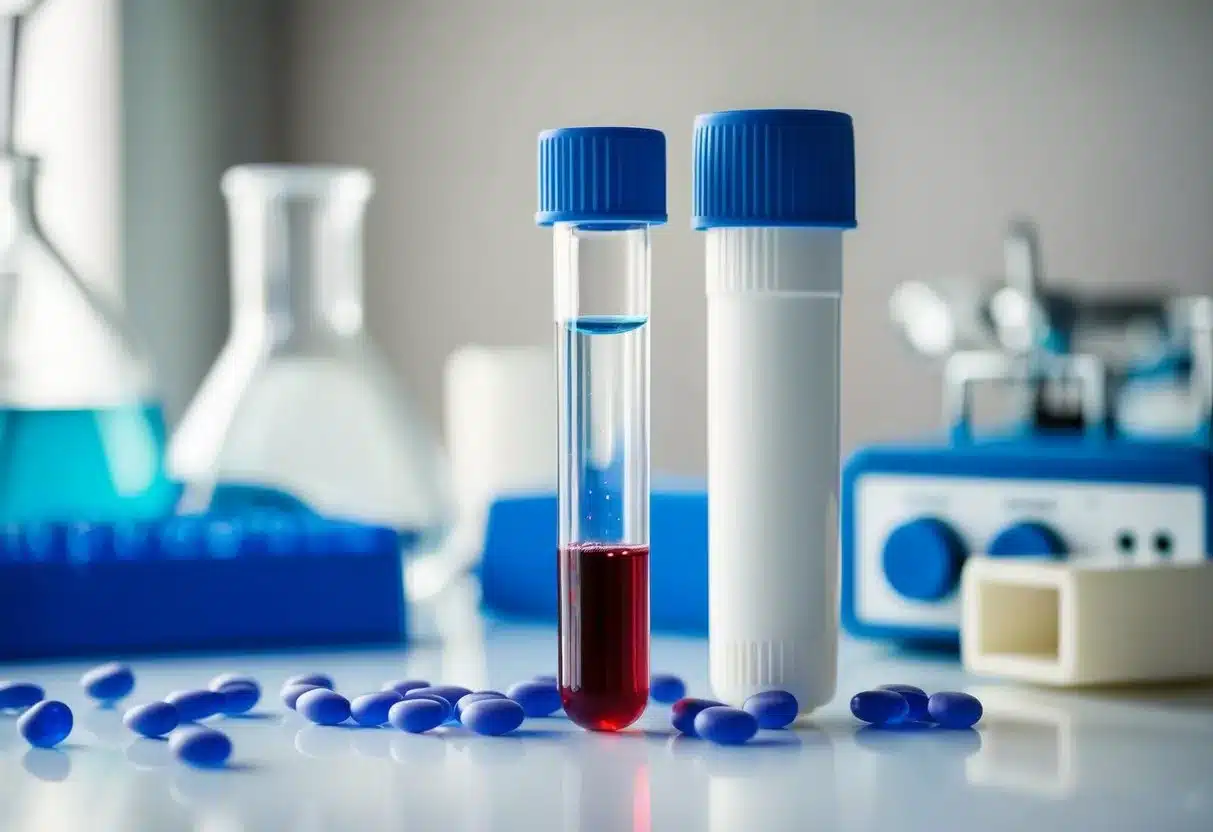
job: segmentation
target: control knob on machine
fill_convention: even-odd
[[[986,551],[988,555],[998,557],[1043,557],[1057,559],[1064,557],[1067,552],[1066,543],[1060,534],[1050,527],[1037,521],[1020,521],[1005,527],[988,544]]]
[[[897,527],[886,539],[882,554],[882,564],[886,579],[896,592],[909,599],[926,602],[938,601],[950,595],[957,587],[967,548],[959,533],[945,521],[932,517],[920,517]]]

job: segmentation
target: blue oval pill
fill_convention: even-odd
[[[697,715],[706,708],[723,706],[723,703],[712,700],[697,698],[683,698],[673,704],[671,715],[671,725],[682,734],[693,737],[698,736],[694,727],[694,721]]]
[[[20,734],[30,745],[41,748],[51,748],[63,741],[71,732],[74,720],[71,710],[64,703],[52,700],[43,700],[33,705],[18,718],[17,727]]]
[[[680,677],[670,674],[653,674],[650,679],[650,697],[656,702],[666,704],[672,704],[685,697],[686,693],[686,684]]]
[[[444,711],[443,721],[446,721],[454,716],[454,709],[447,700],[439,696],[432,694],[409,695],[405,694],[404,701],[423,700],[435,701],[443,707]]]
[[[525,719],[525,713],[521,705],[510,699],[487,699],[473,703],[464,710],[462,722],[468,728],[476,733],[489,736],[499,736],[517,729]]]
[[[28,708],[41,701],[45,698],[45,691],[39,686],[31,683],[2,681],[0,685],[0,710],[12,710]]]
[[[755,717],[743,710],[725,706],[715,706],[702,709],[694,719],[694,728],[697,735],[714,743],[725,745],[738,745],[746,742],[754,736],[758,729],[758,723]]]
[[[417,697],[404,699],[393,704],[389,710],[388,721],[394,728],[411,733],[423,733],[439,726],[445,722],[449,714],[447,703],[442,699],[435,697]]]
[[[983,714],[983,707],[977,698],[962,692],[940,692],[930,696],[928,702],[928,711],[932,719],[944,728],[957,729],[969,728],[980,720]]]
[[[794,721],[799,711],[799,706],[795,696],[785,690],[770,690],[755,694],[746,699],[742,708],[757,720],[760,729],[782,729]]]
[[[477,691],[460,698],[452,713],[456,721],[462,721],[462,710],[475,702],[487,699],[500,699],[507,698],[506,695],[496,691]]]
[[[318,688],[307,692],[298,698],[296,705],[296,710],[314,724],[330,726],[340,724],[350,717],[350,703],[342,696],[331,690],[324,688]]]
[[[335,685],[331,677],[320,673],[312,673],[310,674],[301,674],[288,678],[284,683],[283,687],[301,684],[306,684],[328,689],[335,690]]]
[[[163,699],[177,708],[179,719],[182,723],[191,722],[208,718],[221,713],[224,705],[224,698],[222,694],[209,690],[192,690],[188,691],[174,691]]]
[[[134,674],[129,666],[115,661],[92,668],[81,677],[80,682],[89,697],[107,703],[118,701],[131,693],[135,684]]]
[[[887,690],[871,690],[861,692],[852,697],[850,704],[851,711],[855,717],[870,724],[881,725],[895,723],[905,718],[909,711],[909,705],[899,692]]]
[[[290,709],[295,710],[297,706],[297,701],[303,694],[316,689],[326,689],[319,686],[306,684],[285,685],[281,692],[281,697],[285,705]]]
[[[259,683],[252,677],[247,675],[236,673],[224,673],[214,677],[206,686],[211,690],[217,691],[225,685],[235,682],[242,682],[254,684],[259,687]]]
[[[382,725],[388,721],[388,714],[392,706],[401,701],[403,696],[393,690],[388,690],[361,695],[350,702],[350,713],[354,721],[360,725],[368,727],[376,727]]]
[[[407,680],[398,680],[385,682],[381,689],[384,690],[393,690],[402,696],[406,696],[410,691],[418,689],[432,687],[429,681],[417,679],[409,679]]]
[[[559,690],[555,684],[539,681],[527,681],[514,684],[507,691],[508,697],[521,705],[527,717],[545,717],[562,708],[563,705]]]
[[[222,685],[214,691],[223,697],[222,713],[229,715],[237,715],[246,713],[252,709],[260,699],[261,692],[259,686],[253,681],[236,680]]]
[[[145,737],[154,738],[164,736],[179,726],[179,715],[176,707],[170,703],[159,701],[133,707],[127,710],[123,717],[123,723],[128,729]]]
[[[413,690],[431,687],[430,681],[416,679],[386,681],[382,684],[381,690],[393,690],[403,697]]]
[[[424,695],[437,696],[445,700],[450,707],[452,713],[459,700],[473,691],[459,686],[439,685],[413,689],[403,695],[406,699]]]
[[[169,748],[180,761],[199,767],[220,767],[227,761],[232,752],[232,743],[226,735],[218,731],[208,728],[193,726],[174,732],[169,739]]]
[[[922,689],[912,685],[900,684],[881,685],[878,689],[897,692],[905,699],[909,711],[902,721],[932,721],[928,711],[928,696]]]

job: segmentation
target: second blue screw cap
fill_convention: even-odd
[[[852,228],[856,226],[854,137],[851,117],[844,113],[820,110],[774,109],[727,111],[701,115],[695,120],[693,160],[693,227],[698,230],[716,227],[790,226]]]
[[[574,127],[543,131],[538,140],[538,181],[539,203],[535,221],[544,226],[562,222],[616,224],[638,223],[659,224],[667,221],[666,194],[666,139],[660,130],[632,127]]]

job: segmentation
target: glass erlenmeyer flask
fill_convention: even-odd
[[[0,521],[17,523],[44,520],[94,521],[153,518],[171,511],[177,492],[164,473],[165,426],[148,363],[136,349],[119,312],[79,278],[43,235],[35,213],[34,192],[37,163],[32,157],[0,153],[0,383]]]
[[[227,171],[221,184],[229,207],[232,266],[232,319],[229,339],[178,428],[169,450],[169,469],[187,484],[182,510],[302,507],[327,515],[425,533],[437,532],[448,524],[450,493],[445,462],[434,436],[415,411],[363,329],[362,232],[364,210],[374,187],[371,176],[361,169],[247,164]]]

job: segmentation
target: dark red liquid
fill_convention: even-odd
[[[559,683],[565,713],[573,721],[585,729],[612,731],[627,727],[640,716],[647,704],[649,687],[649,546],[587,543],[575,544],[558,551],[559,615]]]

